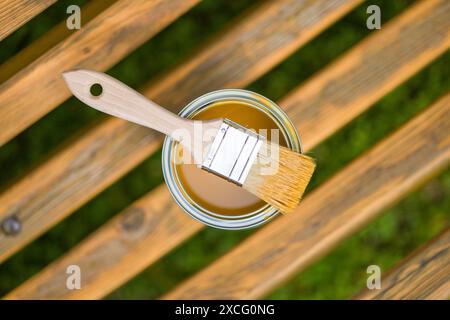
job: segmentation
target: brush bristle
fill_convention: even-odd
[[[310,157],[293,151],[287,148],[275,145],[269,143],[262,147],[242,187],[271,205],[283,213],[290,213],[297,207],[315,169],[315,161]],[[268,155],[267,148],[269,145],[271,151]],[[279,148],[277,153],[273,147]]]

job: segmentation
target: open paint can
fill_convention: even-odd
[[[183,164],[181,160],[182,148],[178,143],[167,137],[164,142],[162,153],[162,164],[164,177],[170,192],[175,200],[181,208],[195,219],[209,226],[224,229],[244,229],[259,226],[279,214],[277,210],[242,188],[236,185],[199,168],[194,164]],[[258,94],[246,90],[234,89],[226,89],[208,93],[196,99],[190,103],[179,113],[182,117],[199,120],[206,120],[220,118],[226,118],[254,130],[272,140],[297,152],[302,152],[301,144],[299,136],[294,125],[280,107],[270,100]]]

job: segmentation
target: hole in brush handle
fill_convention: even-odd
[[[95,97],[99,97],[101,96],[103,92],[103,88],[101,84],[99,83],[95,83],[91,85],[89,91],[90,92],[91,96]]]

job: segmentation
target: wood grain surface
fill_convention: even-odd
[[[447,50],[450,45],[450,1],[445,0],[420,1],[392,22],[383,25],[382,29],[366,39],[359,45],[354,47],[344,56],[322,71],[313,79],[287,97],[281,104],[288,105],[287,112],[291,117],[299,119],[298,125],[307,148],[309,143],[315,144],[331,135],[339,128],[342,121],[348,122],[364,111],[373,103],[386,94],[399,84],[414,74],[422,67]],[[323,128],[315,126],[315,123],[324,123]]]
[[[128,248],[127,252],[117,251],[108,245],[110,241],[130,241],[128,235],[118,231],[117,223],[134,205],[118,216],[116,220],[112,220],[101,229],[92,234],[90,238],[86,240],[57,261],[52,264],[11,293],[8,298],[83,298],[92,299],[102,297],[153,262],[200,229],[202,227],[189,218],[185,219],[178,215],[186,215],[176,206],[172,207],[174,202],[164,187],[162,190],[151,192],[142,198],[141,203],[146,203],[142,210],[150,210],[153,206],[165,204],[170,210],[171,219],[178,221],[170,233],[178,242],[174,241],[171,246],[166,246],[164,237],[159,238],[146,232],[157,232],[165,235],[167,231],[152,229],[146,225],[155,219],[159,220],[164,218],[155,216],[150,220],[143,220],[139,228],[146,230],[141,236],[133,239],[134,244]],[[65,267],[70,264],[89,265],[89,278],[84,282],[83,289],[75,293],[69,292],[60,284],[58,278],[65,274]],[[387,82],[398,80],[397,73],[405,66],[399,63],[397,68],[385,68],[382,64],[377,67],[393,74],[386,74],[382,79]],[[388,47],[380,47],[378,51],[374,51],[378,44],[368,40],[357,46],[364,46],[368,52],[383,52],[388,55],[392,54]],[[334,72],[335,65],[324,70],[319,77],[314,77],[312,81],[318,81],[317,85],[328,85],[326,81],[320,80],[330,78],[327,72]],[[350,100],[343,107],[367,108],[369,102],[358,100],[358,104]],[[315,122],[320,118],[312,117],[308,126],[316,127],[319,132],[327,129],[322,122]],[[316,139],[310,142],[307,135],[303,141],[307,151],[320,141]],[[392,29],[398,30],[399,24],[395,22],[381,30],[387,34],[392,34]],[[422,59],[417,62],[413,60],[408,66],[417,71],[425,63]],[[290,99],[284,99],[281,105],[284,109],[291,109],[295,106],[288,104],[296,100]],[[349,66],[348,59],[353,59],[353,55],[345,55],[339,62]],[[297,115],[293,120],[298,124],[303,124],[301,115]],[[408,13],[411,21],[422,21],[417,17]],[[155,250],[140,251],[140,247],[155,248]],[[92,254],[87,257],[84,253],[89,247]],[[361,73],[354,80],[364,83],[361,79]],[[343,117],[340,126],[346,124],[347,119]],[[102,289],[106,277],[109,285]],[[370,82],[377,77],[372,78],[368,76],[365,81]],[[423,12],[414,7],[419,17]],[[151,214],[166,215],[164,211]],[[332,83],[339,85],[339,77]],[[128,265],[133,265],[133,269],[127,270]],[[307,85],[296,89],[303,90]],[[376,90],[376,84],[370,87]],[[296,91],[291,96],[298,96]],[[113,233],[115,240],[110,240]],[[319,108],[327,106],[323,103]],[[132,253],[139,250],[139,254]],[[403,44],[408,47],[412,44]],[[378,59],[379,63],[385,60]],[[362,69],[365,65],[359,65]]]
[[[90,68],[101,71],[110,67],[173,21],[199,1],[197,0],[174,0],[170,1],[158,0],[153,1],[141,0],[120,0],[112,5],[94,19],[43,55],[4,83],[0,87],[0,146],[68,98],[70,94],[61,77],[61,72],[75,68]]]
[[[381,277],[381,290],[365,290],[355,297],[357,299],[368,299],[379,300],[398,299],[442,300],[446,300],[450,298],[450,229],[447,229],[437,237],[409,256],[407,257],[389,272]]]
[[[118,119],[111,118],[103,122],[57,153],[47,161],[25,176],[0,196],[0,221],[13,215],[22,222],[23,232],[12,237],[0,232],[0,261],[4,260],[16,251],[68,215],[127,172],[160,147],[161,136],[153,131]],[[199,94],[224,87],[246,85],[278,63],[296,48],[325,28],[356,5],[358,1],[304,1],[284,0],[265,3],[221,36],[217,38],[196,55],[143,91],[144,94],[172,110],[176,110]],[[251,43],[255,49],[254,54],[246,54],[242,49],[242,43]],[[273,32],[273,28],[278,28],[278,36]],[[262,60],[266,60],[262,66],[258,63]]]
[[[56,0],[0,0],[0,41],[31,19],[56,2]]]
[[[239,277],[247,278],[257,282],[268,263],[284,262],[289,261],[290,265],[283,266],[282,271],[285,277],[286,269],[291,270],[293,258],[303,264],[311,262],[312,255],[319,256],[324,253],[316,250],[329,250],[344,231],[355,230],[368,219],[373,218],[374,210],[381,210],[437,169],[442,167],[449,157],[449,141],[445,137],[445,131],[450,126],[446,120],[450,107],[450,94],[375,149],[361,158],[336,177],[307,197],[294,216],[296,221],[286,220],[287,216],[272,223],[256,234],[256,240],[243,243],[244,251],[236,249],[243,264],[224,258],[230,265],[247,267]],[[165,186],[161,186],[133,204],[86,239],[69,252],[7,295],[5,299],[97,299],[106,295],[202,228],[203,226],[186,215],[172,200]],[[188,295],[189,290],[182,290],[183,297],[194,298],[229,298],[226,294],[231,287],[226,287],[216,293],[236,269],[230,270],[226,277],[221,277],[229,265],[214,275],[207,271],[213,281],[209,289],[201,290],[201,296],[196,288],[192,295]],[[396,155],[392,158],[383,158],[386,154],[378,155],[381,151],[391,153],[404,150],[396,146],[414,139],[418,135],[422,135],[418,141],[427,143],[431,137],[434,144],[422,149],[420,144],[413,146],[424,151],[414,156],[403,155],[408,161],[404,165]],[[84,271],[82,290],[67,290],[65,286],[66,267],[77,263]],[[232,298],[244,298],[253,292],[246,282],[246,292],[237,292],[231,289]],[[261,246],[261,234],[269,244],[274,240],[277,248]],[[290,239],[294,236],[295,243],[278,242],[285,232]],[[383,181],[373,181],[377,177],[391,177],[392,181],[383,186]],[[269,273],[270,284],[280,280],[280,274],[274,277]],[[430,148],[444,148],[444,152],[430,153]],[[249,253],[256,251],[251,260],[242,258]],[[360,182],[355,185],[349,185],[339,192],[351,180]],[[392,186],[400,187],[391,193],[385,193]],[[167,297],[176,298],[181,295],[178,291]],[[349,188],[354,197],[350,200],[347,193]],[[252,276],[254,271],[258,271],[256,281]],[[361,189],[361,184],[368,186],[369,190]],[[436,120],[436,127],[429,123]],[[344,210],[335,212],[334,207]],[[258,260],[261,254],[265,260]],[[286,251],[292,246],[294,251]],[[413,147],[408,153],[415,152]],[[221,265],[220,259],[215,265]],[[214,266],[213,273],[218,272]],[[262,288],[267,290],[267,284]],[[411,147],[406,143],[405,148]],[[283,256],[289,254],[288,259]],[[292,226],[297,226],[291,231]]]
[[[294,274],[302,270],[334,248],[343,240],[372,220],[383,210],[409,192],[425,179],[448,166],[450,162],[450,93],[433,105],[337,174],[306,197],[295,212],[277,219],[248,238],[232,250],[164,296],[165,299],[251,299],[260,298]]]
[[[61,22],[13,56],[4,62],[2,61],[0,67],[0,84],[6,81],[19,71],[24,68],[67,37],[72,33],[77,31],[67,29],[66,20],[61,21]],[[115,2],[113,1],[90,1],[81,7],[82,15],[82,23],[85,24],[92,20],[96,16],[112,4]]]
[[[165,185],[161,185],[147,196],[140,199],[107,223],[89,237],[78,244],[75,249],[43,270],[36,276],[9,294],[5,299],[96,299],[101,298],[138,273],[146,266],[159,259],[162,254],[171,250],[190,236],[201,229],[203,225],[194,220],[182,211],[169,195]],[[72,264],[79,265],[83,273],[82,290],[67,290],[65,283],[67,278],[66,267]]]

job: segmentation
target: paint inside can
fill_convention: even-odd
[[[181,183],[191,198],[200,205],[210,211],[216,212],[225,215],[239,215],[245,212],[251,212],[259,209],[266,205],[265,203],[249,192],[235,184],[199,168],[194,164],[177,164],[176,171]],[[278,129],[277,124],[268,115],[252,105],[242,101],[237,101],[230,100],[212,103],[198,112],[193,118],[197,120],[207,120],[221,118],[225,118],[257,131],[267,130],[269,140],[270,138],[271,129]],[[177,144],[176,154],[179,155],[183,153],[181,145]],[[286,140],[282,137],[278,143],[282,145],[286,145]]]
[[[194,164],[180,164],[180,155],[182,155],[182,146],[168,138],[166,138],[163,149],[163,171],[165,179],[170,191],[177,202],[184,210],[196,219],[208,225],[225,229],[242,229],[256,226],[267,221],[278,213],[275,209],[240,187],[236,185],[199,168]],[[244,90],[227,89],[209,93],[193,101],[181,111],[180,115],[190,119],[203,120],[225,118],[233,121],[247,128],[256,130],[260,134],[266,135],[268,139],[272,139],[273,129],[278,132],[278,144],[292,148],[296,152],[301,152],[300,140],[294,126],[283,111],[273,102],[255,93]]]

